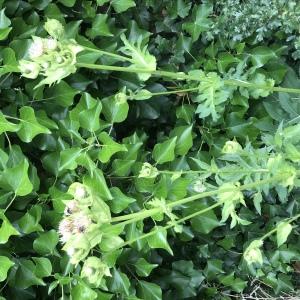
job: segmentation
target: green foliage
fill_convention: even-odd
[[[0,86],[1,100],[0,123],[0,299],[56,299],[95,300],[223,299],[270,295],[270,298],[298,292],[299,235],[296,225],[300,217],[299,192],[300,129],[298,96],[300,92],[299,67],[299,5],[294,1],[225,1],[149,0],[141,1],[95,0],[21,1],[1,0],[0,5]]]
[[[222,36],[224,38],[231,39],[235,41],[241,41],[251,36],[252,36],[256,43],[266,38],[269,38],[278,30],[291,38],[297,30],[297,24],[300,18],[299,3],[296,1],[288,1],[284,0],[276,1],[257,0],[244,3],[236,0],[223,0],[221,1],[215,1],[215,10],[219,16],[214,24],[213,29],[209,35],[213,34]],[[258,11],[257,7],[261,8]]]

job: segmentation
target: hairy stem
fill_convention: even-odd
[[[97,53],[108,56],[112,57],[120,61],[125,61],[132,62],[133,60],[127,57],[113,53],[98,49],[88,47],[84,46],[82,46],[85,50]]]
[[[202,214],[211,210],[223,204],[223,202],[218,202],[200,211],[198,211],[182,218],[176,221],[174,221],[170,224],[163,227],[164,230],[170,229],[170,228],[174,227],[174,226],[184,222],[185,221]],[[129,245],[142,239],[144,239],[151,236],[155,234],[161,230],[161,227],[160,229],[156,229],[140,236],[123,243],[113,250],[116,250],[123,247],[127,245]]]
[[[122,72],[141,73],[149,73],[155,76],[172,78],[178,80],[184,80],[201,81],[201,79],[194,76],[191,76],[182,72],[173,72],[158,70],[132,68],[130,67],[123,67],[117,66],[101,65],[82,63],[77,63],[77,67],[81,67],[91,69],[101,70],[114,71]],[[260,85],[253,83],[245,81],[232,79],[228,80],[224,80],[224,84],[227,85],[241,87],[245,87],[259,89],[264,89],[276,92],[282,92],[300,94],[300,89],[280,87],[272,87],[264,85]],[[123,59],[124,61],[124,56],[121,56]]]
[[[171,208],[191,202],[196,200],[214,196],[220,193],[227,192],[231,192],[232,188],[227,187],[227,188],[222,187],[215,190],[205,192],[172,202],[168,203],[166,206],[167,208]],[[145,218],[150,217],[160,212],[160,208],[152,208],[154,209],[145,210],[127,215],[114,218],[110,221],[114,222],[125,221],[121,224],[126,225],[141,220]],[[262,180],[247,184],[235,188],[240,191],[249,189],[253,188],[267,184],[280,181],[285,178],[285,174],[281,174],[271,178]]]

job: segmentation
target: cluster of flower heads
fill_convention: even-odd
[[[68,190],[68,194],[72,195],[74,199],[67,200],[64,212],[64,216],[59,225],[58,229],[61,241],[64,245],[62,249],[66,251],[70,258],[70,263],[77,265],[80,261],[84,261],[81,271],[81,277],[85,278],[92,284],[96,286],[100,285],[103,276],[110,276],[109,268],[99,257],[93,256],[87,257],[91,249],[101,242],[102,236],[101,232],[99,229],[102,224],[110,221],[110,214],[109,209],[101,199],[91,193],[88,187],[80,183],[73,183]]]
[[[60,235],[60,239],[63,244],[68,245],[66,250],[70,257],[71,257],[71,261],[77,262],[77,259],[74,258],[76,248],[71,246],[74,242],[74,239],[82,239],[84,235],[89,232],[90,228],[96,223],[93,222],[89,207],[91,204],[91,198],[87,189],[85,186],[79,183],[73,183],[68,190],[68,194],[70,194],[75,198],[71,200],[67,200],[64,213],[64,217],[60,223],[58,230]]]
[[[74,183],[69,187],[68,194],[73,196],[73,200],[68,200],[67,199],[63,218],[59,225],[58,231],[59,231],[61,241],[64,245],[63,249],[69,254],[71,263],[76,264],[87,256],[90,250],[101,241],[101,236],[98,231],[99,227],[102,224],[110,221],[110,212],[108,206],[100,199],[92,194],[86,186],[80,183]]]
[[[32,38],[32,42],[28,50],[28,59],[23,59],[19,61],[19,69],[22,75],[27,78],[34,79],[41,75],[45,77],[36,87],[46,84],[50,85],[61,80],[76,71],[76,55],[84,48],[77,44],[75,40],[65,39],[65,34],[63,26],[60,22],[54,19],[49,19],[44,26],[45,29],[49,35],[49,37],[45,38],[34,36]]]

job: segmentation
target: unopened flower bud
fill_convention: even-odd
[[[141,170],[140,169],[139,176],[137,177],[144,178],[156,178],[159,174],[157,168],[148,163],[144,163]]]
[[[81,200],[89,196],[89,194],[87,188],[84,184],[77,182],[75,182],[71,184],[68,190],[68,193],[72,195],[73,195],[74,199],[77,200]]]
[[[206,188],[202,180],[198,180],[194,182],[192,186],[193,190],[198,193],[201,193],[205,191],[206,189]]]
[[[63,63],[63,58],[59,56],[56,57],[56,62],[59,64]]]
[[[223,153],[228,154],[233,154],[238,152],[242,150],[242,148],[240,144],[238,142],[234,141],[227,141],[224,146],[222,150]]]
[[[94,273],[94,269],[91,267],[86,267],[84,270],[84,275],[86,275],[86,277],[89,277],[93,275]]]
[[[86,259],[83,266],[81,273],[81,277],[85,278],[89,281],[88,282],[94,285],[99,286],[104,275],[105,276],[111,276],[108,266],[97,257],[91,256]]]
[[[79,199],[83,199],[86,198],[88,194],[85,187],[81,185],[82,186],[77,186],[75,190],[74,196],[75,198],[81,200]]]
[[[69,247],[66,251],[69,256],[72,257],[75,253],[75,248]]]
[[[48,69],[50,67],[50,63],[48,62],[43,62],[42,61],[41,66],[43,69]]]
[[[19,63],[19,69],[23,77],[29,78],[31,79],[35,79],[39,75],[40,69],[40,65],[35,62],[28,61],[24,60],[20,60]]]
[[[244,253],[244,258],[249,265],[253,263],[257,263],[261,265],[263,263],[263,259],[261,250],[259,249],[263,244],[262,240],[253,240],[247,248]]]
[[[117,103],[121,104],[126,102],[127,101],[127,97],[125,93],[121,92],[119,94],[118,92],[115,96],[115,100],[116,98]]]

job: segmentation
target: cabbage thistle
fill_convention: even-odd
[[[64,36],[64,29],[62,25],[58,20],[50,19],[45,23],[44,27],[50,36],[46,38],[42,38],[35,36],[32,37],[32,42],[28,50],[28,59],[19,60],[19,69],[23,77],[35,79],[40,75],[46,77],[34,88],[37,88],[43,85],[51,85],[56,82],[58,83],[64,78],[76,72],[76,55],[84,48],[77,44],[75,40],[65,39]]]
[[[93,256],[86,258],[81,271],[81,277],[86,278],[90,284],[91,284],[98,287],[101,283],[103,276],[111,276],[111,274],[108,266],[97,257]]]
[[[157,168],[146,162],[145,162],[142,167],[142,168],[139,173],[138,177],[141,178],[156,178],[159,174]]]
[[[260,249],[260,248],[263,244],[263,241],[259,239],[260,240],[255,240],[250,243],[250,244],[246,249],[243,256],[248,265],[254,264],[256,263],[260,265],[264,264],[263,263],[263,260],[262,253]]]
[[[63,248],[67,253],[70,258],[70,263],[77,265],[82,260],[84,260],[92,248],[99,244],[102,238],[102,234],[99,231],[100,226],[105,223],[109,223],[111,218],[109,208],[106,203],[97,196],[93,194],[91,189],[83,183],[75,182],[69,186],[67,193],[73,198],[70,200],[65,200],[65,208],[63,217],[58,227],[58,231]]]

